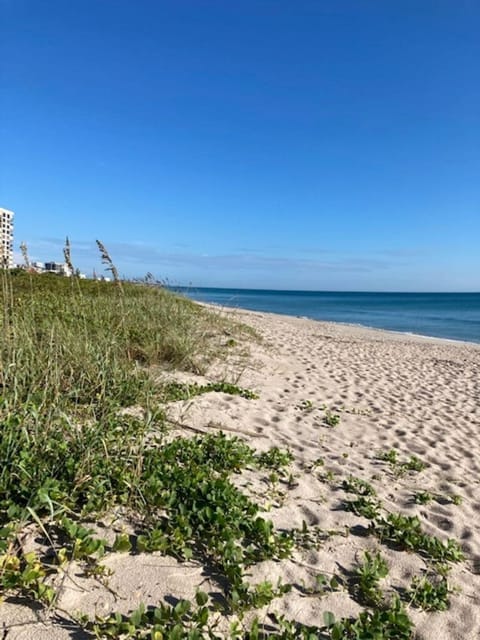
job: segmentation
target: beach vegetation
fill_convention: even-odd
[[[322,467],[325,465],[325,461],[324,458],[320,457],[319,457],[310,464],[309,470],[312,471],[318,468],[318,467]]]
[[[342,640],[350,638],[361,640],[367,640],[373,638],[383,639],[408,640],[412,639],[413,629],[413,623],[406,612],[399,598],[394,598],[387,606],[371,609],[367,609],[360,613],[358,618],[346,619],[342,619],[327,626],[331,640]]]
[[[320,573],[314,576],[314,581],[313,585],[307,586],[302,582],[301,592],[306,595],[313,596],[319,596],[321,597],[330,593],[341,590],[345,587],[345,582],[343,578],[337,575],[327,575],[323,573]]]
[[[320,481],[332,486],[336,483],[337,476],[336,472],[331,469],[328,469],[321,473],[317,476]]]
[[[428,504],[434,500],[439,503],[444,504],[449,504],[460,505],[463,501],[461,496],[453,494],[444,494],[436,492],[426,491],[419,491],[413,494],[413,501],[417,504]]]
[[[458,542],[450,538],[443,542],[435,536],[424,533],[418,516],[408,516],[397,513],[390,513],[385,517],[376,517],[370,525],[371,531],[381,540],[403,549],[416,552],[434,562],[440,563],[449,562],[458,562],[464,559],[464,554]]]
[[[420,492],[416,492],[413,496],[413,499],[416,504],[421,504],[423,505],[428,504],[434,499],[434,495],[431,493],[427,491],[418,491]]]
[[[236,395],[248,399],[258,399],[259,396],[251,390],[242,388],[235,384],[224,382],[212,382],[202,385],[197,383],[185,384],[175,382],[171,382],[163,385],[161,389],[162,399],[165,402],[184,400],[189,400],[196,396],[212,392],[220,392],[232,395]]]
[[[401,461],[398,453],[394,448],[387,451],[379,452],[376,456],[377,459],[389,463],[391,471],[396,477],[400,477],[404,475],[408,472],[420,472],[424,470],[427,465],[415,455],[411,455],[407,460]]]
[[[272,616],[274,621],[279,626],[279,631],[261,635],[257,633],[253,636],[247,633],[244,637],[250,640],[258,638],[268,638],[272,640],[313,640],[319,638],[327,640],[364,640],[379,639],[411,640],[413,633],[413,624],[400,600],[397,596],[384,606],[373,609],[364,609],[357,618],[341,618],[337,620],[333,614],[328,611],[324,612],[324,626],[311,626],[289,620],[284,616]]]
[[[104,619],[99,617],[93,624],[87,619],[80,619],[84,627],[92,631],[96,638],[109,639],[128,638],[160,640],[167,638],[180,640],[189,638],[194,639],[218,637],[214,634],[216,624],[207,605],[209,599],[207,594],[202,591],[198,591],[195,598],[195,604],[185,599],[180,600],[174,605],[160,603],[158,606],[146,608],[142,603],[135,611],[128,615],[123,615],[116,613]]]
[[[327,409],[325,411],[323,420],[326,425],[333,428],[334,427],[338,426],[340,422],[340,415],[331,411]]]
[[[297,405],[297,409],[298,409],[307,413],[311,412],[315,409],[315,405],[314,404],[311,400],[307,399],[302,401]]]
[[[312,640],[317,637],[327,640],[368,640],[372,638],[403,640],[411,640],[413,631],[413,624],[399,599],[395,598],[384,607],[373,610],[368,609],[360,613],[357,618],[341,618],[337,620],[331,612],[324,613],[322,626],[310,626],[288,619],[285,615],[270,614],[271,623],[265,624],[255,617],[250,623],[234,618],[227,633],[219,629],[219,621],[208,595],[202,591],[196,593],[195,602],[180,600],[174,605],[168,604],[147,608],[143,605],[129,615],[113,614],[105,619],[98,618],[94,623],[83,619],[84,626],[93,632],[98,639],[119,638],[146,639],[161,640],[165,638],[172,640],[219,640],[224,637],[233,640]]]
[[[344,501],[344,506],[347,510],[370,520],[369,530],[382,542],[386,542],[401,549],[416,552],[435,563],[458,562],[464,559],[464,555],[460,545],[456,540],[450,538],[443,542],[435,536],[425,533],[422,527],[420,519],[416,516],[409,516],[398,513],[389,513],[383,515],[381,502],[369,495],[360,494],[353,500]]]
[[[415,455],[411,455],[406,462],[401,463],[400,467],[402,471],[409,471],[420,472],[425,469],[427,465]]]
[[[409,551],[414,551],[427,558],[437,564],[461,561],[465,557],[458,541],[450,538],[443,542],[435,536],[425,533],[422,528],[420,519],[416,516],[409,516],[398,513],[389,513],[383,515],[381,502],[377,499],[373,487],[361,480],[351,476],[342,482],[345,491],[356,494],[356,499],[344,501],[344,508],[370,520],[370,530],[379,540]],[[419,493],[421,501],[430,500],[431,494]]]
[[[427,611],[442,611],[449,608],[449,596],[451,592],[446,577],[426,577],[414,577],[405,597],[409,604]]]
[[[348,530],[325,530],[318,526],[308,526],[304,520],[300,529],[295,527],[292,531],[293,540],[296,548],[305,549],[318,549],[328,540],[335,536],[348,536]]]
[[[355,499],[344,501],[344,506],[347,511],[351,511],[357,515],[373,521],[380,517],[382,505],[381,505],[380,501],[373,497],[366,495],[358,495]]]
[[[347,479],[343,480],[342,487],[346,492],[353,493],[360,496],[376,496],[376,491],[371,484],[364,480],[350,475]]]
[[[283,474],[285,468],[289,466],[293,461],[294,457],[290,450],[282,450],[275,446],[262,453],[256,454],[255,458],[258,464],[262,467],[274,470]]]
[[[396,450],[394,449],[389,449],[391,450],[380,452],[376,455],[376,459],[390,463],[392,465],[396,465],[398,462],[398,454]]]
[[[161,550],[183,559],[199,556],[224,571],[230,581],[229,592],[251,593],[244,588],[242,567],[263,558],[287,556],[293,545],[292,534],[275,532],[271,522],[258,516],[259,507],[232,485],[229,476],[250,464],[280,474],[293,457],[277,448],[258,455],[238,438],[228,438],[221,433],[201,438],[165,440],[167,430],[163,403],[169,399],[216,391],[254,399],[255,393],[224,381],[198,385],[162,387],[154,382],[148,367],[178,368],[198,372],[221,353],[217,337],[227,331],[242,334],[242,329],[161,288],[124,283],[94,282],[24,273],[13,276],[3,272],[1,293],[4,313],[1,319],[0,361],[0,459],[0,528],[1,588],[10,591],[17,588],[44,600],[52,598],[43,578],[70,560],[82,561],[90,571],[106,551]],[[81,522],[86,517],[94,520],[118,505],[135,515],[136,535],[117,537],[112,548]],[[32,525],[38,529],[54,557],[53,568],[44,566],[36,555],[25,554],[16,542],[22,530]],[[137,405],[142,410],[131,415],[118,410]],[[106,250],[102,256],[110,267]]]
[[[363,555],[363,561],[355,571],[352,586],[352,592],[355,598],[362,604],[372,607],[379,606],[383,600],[383,593],[380,587],[380,580],[386,577],[389,571],[388,566],[384,558],[378,552],[374,554],[367,551]]]
[[[121,288],[123,287],[117,268],[112,259],[106,247],[101,241],[97,239],[96,243],[100,253],[102,262],[105,266],[105,269],[111,273],[114,283]],[[64,252],[66,261],[70,254],[70,249],[67,237],[68,253],[68,257],[66,250]]]

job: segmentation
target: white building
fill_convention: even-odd
[[[0,208],[0,268],[13,268],[13,219],[14,213],[4,208]]]
[[[49,262],[45,262],[44,267],[44,271],[47,273],[55,273],[55,274],[69,277],[73,275],[70,269],[66,263]]]

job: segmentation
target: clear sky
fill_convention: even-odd
[[[71,239],[73,261],[88,274],[102,269],[94,241],[101,238],[124,276],[152,274],[173,284],[326,290],[480,291],[480,3],[476,0],[117,0],[0,0],[0,132],[1,136],[0,205],[15,212],[15,246],[26,241],[32,259],[61,261],[65,235]]]

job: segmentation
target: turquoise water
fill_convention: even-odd
[[[480,293],[382,293],[286,291],[243,289],[199,288],[177,288],[176,290],[195,300],[207,302],[233,307],[305,317],[320,320],[340,322],[421,335],[480,343]]]

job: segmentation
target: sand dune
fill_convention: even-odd
[[[269,485],[253,473],[242,474],[236,481],[262,504],[277,527],[301,527],[303,522],[335,533],[316,550],[297,550],[289,561],[262,563],[252,568],[250,581],[281,578],[295,586],[289,594],[272,602],[260,615],[275,611],[305,624],[321,624],[324,610],[339,616],[356,615],[361,609],[345,589],[320,597],[307,594],[318,573],[349,575],[366,550],[379,550],[389,565],[389,573],[382,586],[387,594],[400,591],[425,569],[425,562],[419,555],[389,547],[365,532],[369,521],[341,507],[348,496],[341,484],[351,475],[371,483],[387,511],[418,515],[426,532],[445,540],[452,537],[460,542],[467,558],[453,566],[449,580],[455,588],[448,611],[431,613],[408,607],[420,640],[477,640],[480,636],[480,346],[404,335],[297,318],[237,310],[222,311],[255,328],[264,340],[251,345],[251,358],[220,365],[210,376],[224,376],[258,392],[258,401],[213,392],[184,402],[171,403],[169,417],[185,433],[219,430],[242,436],[254,447],[263,451],[274,445],[291,450],[294,457],[290,482]],[[65,612],[107,613],[113,609],[128,612],[142,602],[154,605],[169,595],[191,598],[200,584],[204,590],[215,589],[196,562],[182,564],[156,554],[131,557],[112,553],[104,562],[114,572],[107,587],[76,574],[74,565],[64,578],[59,605]],[[12,619],[8,640],[73,637],[71,629],[52,618],[38,621],[35,612],[5,603],[0,609],[0,623]],[[378,460],[378,454],[395,448],[400,462],[415,455],[428,466],[422,471],[399,474],[386,461]],[[434,497],[428,504],[416,504],[412,497],[418,491],[429,492]]]

